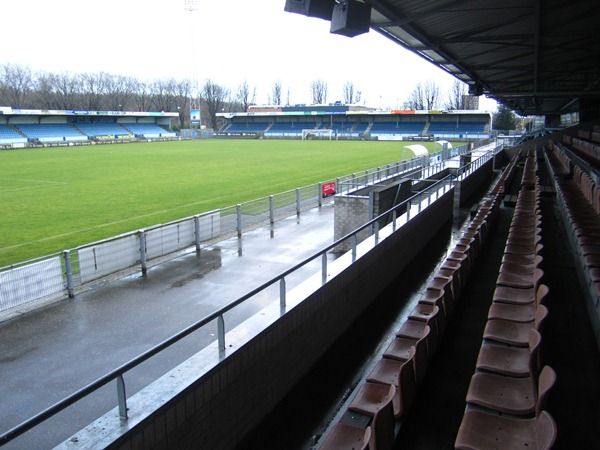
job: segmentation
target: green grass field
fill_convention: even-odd
[[[2,213],[0,224],[0,267],[67,249],[126,232],[277,193],[413,157],[413,153],[404,147],[410,143],[390,142],[327,141],[202,140],[196,141],[141,143],[0,151],[0,202]],[[441,147],[435,143],[423,143],[432,151],[439,151]]]

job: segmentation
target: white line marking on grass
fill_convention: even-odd
[[[0,188],[0,194],[15,192],[34,189],[38,189],[50,186],[59,186],[66,185],[67,182],[54,181],[42,180],[22,179],[18,178],[0,178],[0,181],[14,181],[32,183],[37,183],[37,185],[10,188]]]
[[[56,181],[42,180],[30,179],[10,178],[0,178],[0,180],[15,181],[19,181],[37,183],[57,184],[62,185],[67,184],[67,182]]]

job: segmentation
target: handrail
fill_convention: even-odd
[[[409,209],[413,201],[422,197],[424,192],[437,189],[439,198],[439,186],[443,184],[452,185],[452,177],[448,176],[431,185],[426,189],[414,195],[322,249],[240,297],[210,314],[127,362],[27,420],[0,435],[0,446],[14,439],[109,383],[113,380],[117,380],[117,389],[119,413],[122,420],[127,420],[127,412],[125,388],[123,377],[124,374],[182,339],[213,321],[218,320],[218,333],[219,351],[223,351],[225,347],[225,334],[223,318],[224,314],[274,284],[280,281],[280,301],[285,307],[285,277],[293,273],[317,258],[323,258],[322,267],[323,272],[322,283],[326,283],[326,277],[327,261],[325,255],[330,251],[348,239],[352,239],[352,253],[354,262],[356,256],[357,234],[366,229],[375,228],[375,241],[379,242],[379,221],[391,215],[394,217],[394,231],[397,210],[405,206]]]

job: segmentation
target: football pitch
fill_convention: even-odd
[[[405,148],[411,142],[222,140],[183,141],[28,149],[0,152],[0,202],[2,213],[0,224],[0,267],[68,249],[127,232],[251,200],[414,157],[413,152]],[[431,152],[441,151],[441,145],[436,143],[422,143]]]

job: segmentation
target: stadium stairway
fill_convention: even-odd
[[[393,334],[417,302],[425,287],[468,222],[469,205],[465,205],[450,223],[432,239],[420,258],[390,285],[361,319],[349,330],[267,419],[237,449],[315,449],[322,436],[372,368],[390,341]],[[574,259],[551,187],[550,175],[543,164],[539,164],[539,176],[543,194],[541,198],[544,282],[550,289],[544,303],[550,312],[544,323],[544,337],[541,351],[544,363],[556,370],[557,382],[550,393],[546,408],[555,420],[559,432],[554,449],[596,448],[600,438],[600,411],[596,403],[600,395],[600,358],[576,273]],[[420,386],[412,406],[402,421],[393,449],[425,450],[453,448],[466,404],[465,399],[478,355],[515,205],[507,201],[499,209],[496,223],[476,266],[472,271],[434,357]],[[510,197],[518,193],[523,169],[521,164],[507,193]]]

